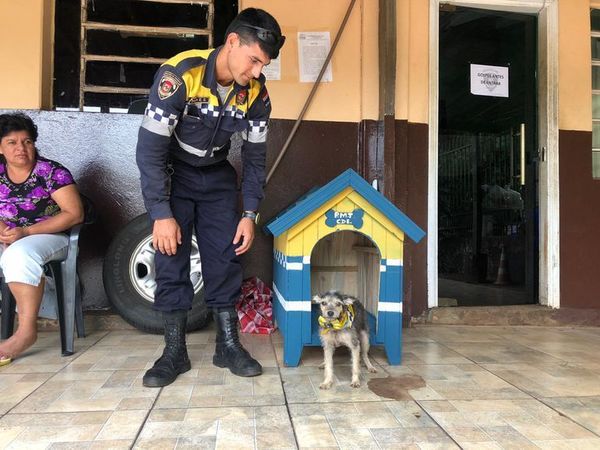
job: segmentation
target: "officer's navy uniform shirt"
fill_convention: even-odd
[[[136,157],[141,176],[141,185],[146,209],[153,220],[172,217],[169,201],[167,162],[168,158],[180,160],[195,167],[212,165],[227,159],[232,133],[242,132],[243,144],[241,153],[243,170],[242,191],[244,210],[257,210],[263,195],[265,171],[267,126],[271,110],[271,106],[263,75],[258,79],[252,79],[246,87],[233,82],[230,88],[225,103],[219,98],[215,73],[216,57],[221,48],[204,50],[192,50],[181,53],[166,61],[157,72],[149,96],[149,100],[139,132]]]

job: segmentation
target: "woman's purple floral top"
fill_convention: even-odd
[[[47,219],[60,212],[60,208],[51,197],[52,193],[65,186],[75,184],[70,172],[58,162],[38,157],[36,164],[27,180],[18,184],[11,181],[7,173],[5,163],[0,162],[0,220],[11,228],[29,226]]]

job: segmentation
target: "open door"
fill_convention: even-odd
[[[440,8],[439,100],[439,193],[438,229],[439,239],[439,297],[456,299],[458,306],[538,303],[537,173],[535,161],[537,144],[536,75],[537,17],[533,15],[474,9],[445,5]]]

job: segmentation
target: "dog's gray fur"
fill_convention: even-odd
[[[369,346],[369,330],[366,312],[359,300],[354,297],[341,294],[335,291],[329,291],[324,294],[313,296],[313,302],[319,305],[323,317],[329,321],[339,319],[342,313],[348,309],[348,305],[352,304],[355,314],[351,327],[338,330],[328,328],[328,332],[320,333],[321,342],[324,350],[324,361],[321,367],[325,369],[324,380],[320,385],[320,389],[329,389],[333,383],[333,355],[336,347],[344,345],[350,349],[352,361],[352,375],[351,386],[356,388],[360,386],[360,357],[362,352],[363,362],[371,373],[378,372],[371,363],[368,356]]]

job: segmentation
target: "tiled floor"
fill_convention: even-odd
[[[211,328],[187,336],[192,368],[172,385],[162,389],[143,388],[140,377],[162,351],[161,337],[134,331],[97,332],[77,341],[77,354],[66,358],[60,356],[57,332],[43,332],[34,348],[10,365],[0,368],[0,448],[67,448],[71,449],[138,448],[265,448],[445,449],[449,448],[482,449],[571,448],[579,450],[600,448],[600,328],[488,327],[444,327],[424,326],[405,330],[403,365],[389,367],[382,349],[373,346],[371,354],[379,373],[371,374],[363,368],[361,388],[350,388],[349,354],[340,350],[336,356],[336,384],[329,392],[318,389],[324,373],[318,368],[322,355],[320,348],[305,348],[301,365],[295,369],[282,366],[282,336],[242,336],[245,344],[264,366],[263,376],[243,380],[211,365],[215,331]],[[382,397],[375,393],[374,384],[383,384],[395,392],[407,378],[420,381],[423,387],[403,391],[403,396]]]

